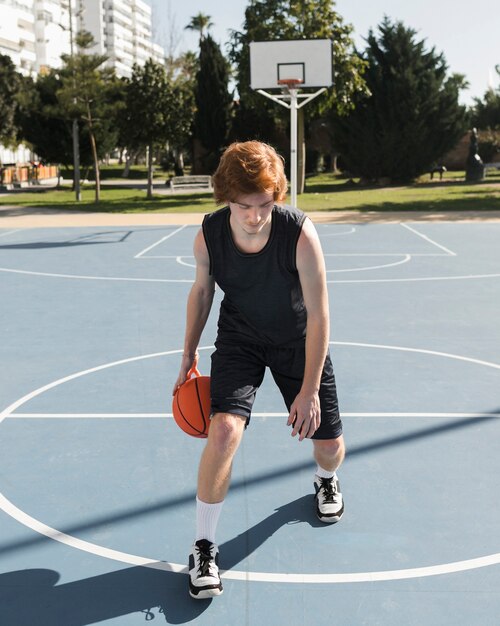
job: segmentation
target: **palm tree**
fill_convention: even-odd
[[[195,31],[199,31],[200,35],[200,42],[204,39],[205,35],[205,31],[207,31],[213,26],[213,22],[211,21],[211,17],[200,12],[196,15],[191,17],[191,22],[184,28],[186,29]]]

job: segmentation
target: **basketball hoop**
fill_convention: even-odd
[[[297,89],[300,85],[302,85],[304,81],[302,79],[294,78],[287,78],[283,79],[280,79],[277,81],[278,85],[282,87],[286,87],[289,91],[293,89]]]
[[[329,39],[254,41],[249,43],[250,59],[250,82],[252,89],[269,99],[290,110],[290,193],[292,206],[297,206],[297,146],[298,110],[326,91],[333,83],[333,42]]]

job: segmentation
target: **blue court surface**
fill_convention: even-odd
[[[102,623],[139,625],[143,622],[210,625],[497,626],[500,622],[500,223],[405,222],[399,224],[318,224],[327,263],[331,313],[331,349],[336,373],[348,455],[339,475],[347,509],[342,520],[334,526],[320,524],[314,513],[311,444],[291,438],[285,408],[269,375],[258,394],[253,417],[235,461],[232,486],[224,506],[218,532],[225,592],[213,601],[193,601],[188,595],[186,564],[193,537],[197,464],[204,442],[181,433],[171,416],[171,388],[176,378],[183,344],[186,299],[194,276],[192,241],[198,226],[142,226],[0,230],[1,363],[0,412],[0,624],[4,626],[70,626]],[[200,370],[208,375],[220,296],[219,292],[202,339]]]

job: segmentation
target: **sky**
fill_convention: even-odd
[[[500,6],[496,0],[336,0],[335,6],[337,11],[354,29],[353,38],[357,47],[361,49],[365,47],[364,39],[371,27],[374,31],[385,15],[396,21],[400,21],[417,31],[419,39],[425,39],[428,47],[444,54],[450,73],[463,73],[471,86],[461,94],[461,102],[471,106],[474,97],[482,98],[489,86],[498,86],[499,80],[494,68],[500,61]],[[176,53],[188,50],[196,50],[198,46],[197,34],[185,29],[191,17],[201,12],[210,16],[214,25],[209,32],[223,48],[229,39],[229,30],[241,30],[248,0],[146,0],[153,6],[153,27],[156,41],[167,48],[173,41]]]

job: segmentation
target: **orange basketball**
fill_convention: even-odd
[[[173,416],[178,426],[186,433],[194,437],[201,438],[207,438],[210,424],[211,403],[210,396],[210,376],[202,376],[196,368],[192,368],[188,374],[189,379],[178,388],[173,398],[172,407]]]

